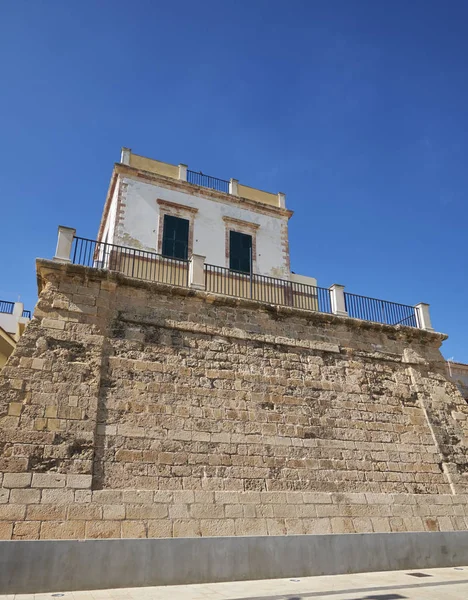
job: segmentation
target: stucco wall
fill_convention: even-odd
[[[138,155],[131,153],[130,158],[130,166],[153,173],[176,179],[178,178],[179,171],[178,166],[173,165]]]
[[[238,193],[240,197],[242,197],[274,206],[279,206],[278,195],[274,194],[268,192],[240,184],[238,184]]]
[[[194,222],[193,253],[205,256],[208,263],[220,266],[228,266],[228,260],[226,256],[226,225],[222,217],[228,217],[253,223],[259,226],[256,232],[256,242],[257,254],[256,259],[257,273],[276,277],[287,278],[289,274],[288,261],[285,255],[283,241],[287,217],[281,216],[277,217],[247,210],[228,202],[224,203],[205,197],[197,191],[192,194],[147,183],[124,177],[123,181],[126,186],[125,206],[114,242],[150,251],[157,251],[160,211],[158,199],[198,209]]]
[[[15,335],[17,331],[18,323],[18,316],[13,314],[5,313],[0,313],[0,327],[10,334]]]
[[[112,195],[108,213],[106,219],[102,235],[100,241],[105,242],[112,244],[119,242],[115,240],[115,231],[117,224],[117,217],[119,194],[121,194],[122,182],[118,178]]]

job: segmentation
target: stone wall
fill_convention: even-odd
[[[408,328],[384,326],[294,309],[278,307],[130,279],[120,275],[42,260],[38,262],[40,296],[35,315],[0,378],[0,471],[4,472],[0,494],[0,536],[7,538],[157,537],[191,535],[289,534],[321,532],[465,529],[467,404],[445,376],[445,363],[438,349],[445,336]]]

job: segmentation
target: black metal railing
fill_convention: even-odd
[[[75,237],[72,244],[71,259],[73,263],[91,267],[121,272],[125,275],[143,280],[170,284],[184,287],[188,287],[188,261],[165,256],[155,253],[118,245],[101,242],[79,237]]]
[[[267,276],[240,272],[206,263],[204,267],[205,287],[206,291],[234,297],[250,299],[271,304],[291,307],[331,314],[332,310],[330,289],[295,282]],[[96,268],[117,271],[134,278],[185,287],[189,287],[189,261],[165,256],[152,252],[78,237],[74,237],[72,246],[71,259],[73,263]],[[406,305],[344,292],[346,311],[350,317],[394,326],[401,325],[420,328],[417,310],[414,306]],[[13,314],[14,302],[0,301],[0,312]],[[31,311],[23,311],[23,316],[31,318]]]
[[[351,317],[369,321],[391,325],[404,325],[412,327],[419,327],[416,308],[411,306],[372,298],[344,292],[347,313]]]
[[[226,193],[229,193],[229,181],[213,177],[206,175],[201,172],[197,172],[189,170],[187,170],[187,181],[192,184],[212,189]]]
[[[14,306],[14,302],[4,301],[0,301],[0,313],[4,313],[11,314],[13,313]]]
[[[272,304],[287,306],[320,312],[331,313],[330,289],[297,283],[267,276],[237,272],[227,268],[205,264],[205,290],[224,295],[251,299]]]
[[[27,310],[23,310],[22,317],[24,317],[30,319],[31,319],[31,311]]]

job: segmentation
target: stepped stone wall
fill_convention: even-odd
[[[146,537],[466,529],[468,406],[447,376],[439,347],[445,336],[405,327],[392,327],[226,297],[127,278],[118,274],[42,260],[38,262],[39,300],[33,319],[0,376],[0,538],[28,539],[103,537]]]

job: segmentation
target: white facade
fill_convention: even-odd
[[[128,186],[126,193],[126,207],[114,243],[156,252],[161,248],[158,238],[162,231],[161,220],[165,214],[157,200],[161,200],[180,205],[183,217],[183,207],[188,206],[197,209],[193,219],[193,253],[205,256],[207,263],[219,266],[228,266],[226,252],[226,228],[237,228],[222,219],[226,217],[256,225],[256,273],[278,277],[286,277],[289,273],[289,268],[281,247],[281,238],[284,219],[269,216],[246,210],[230,203],[224,204],[199,195],[193,195],[149,184],[123,179]]]
[[[155,173],[145,177],[141,170],[131,166],[131,161],[129,165],[121,164],[116,165],[98,237],[100,241],[157,253],[161,253],[164,215],[168,214],[188,219],[190,223],[189,255],[196,254],[206,257],[206,263],[229,268],[229,230],[238,231],[252,236],[253,273],[285,279],[290,279],[288,236],[288,220],[292,213],[284,208],[284,195],[268,195],[278,201],[276,205],[219,192]],[[259,195],[268,193],[258,191]]]

